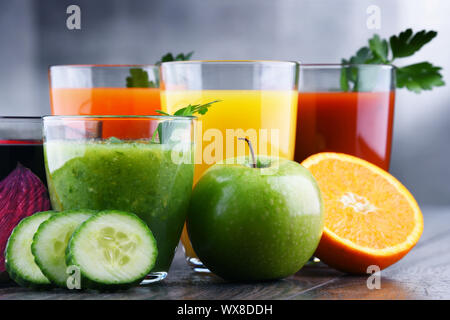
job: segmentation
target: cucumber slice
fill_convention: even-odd
[[[75,266],[79,268],[81,277],[81,287],[94,289],[105,290],[124,288],[140,283],[153,267],[157,256],[157,247],[155,238],[146,224],[134,214],[115,210],[101,212],[84,221],[74,232],[69,242],[66,253],[66,260],[67,266]]]
[[[11,278],[17,283],[22,286],[37,288],[44,288],[50,286],[50,282],[41,271],[35,261],[31,251],[31,245],[33,237],[40,224],[52,216],[52,212],[47,211],[45,212],[38,212],[24,219],[16,226],[8,240],[8,241],[5,251],[5,263],[6,269]]]
[[[65,258],[65,252],[71,235],[80,224],[92,216],[97,211],[85,210],[78,210],[76,211],[64,211],[52,216],[41,224],[34,235],[31,246],[31,250],[37,264],[45,276],[53,283],[62,287],[67,287],[66,283],[68,275],[66,272],[67,268]]]

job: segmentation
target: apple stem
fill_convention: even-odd
[[[252,166],[253,168],[257,168],[256,158],[255,157],[254,150],[252,146],[252,144],[248,138],[239,138],[237,139],[246,141],[249,147],[252,159]]]

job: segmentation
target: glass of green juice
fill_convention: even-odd
[[[146,222],[156,239],[158,251],[156,263],[144,283],[159,281],[166,277],[182,232],[193,183],[195,117],[145,116],[48,116],[43,118],[44,124],[44,153],[49,192],[53,209],[58,211],[81,209],[104,210],[112,209],[133,212]]]

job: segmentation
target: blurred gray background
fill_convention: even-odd
[[[444,68],[443,73],[448,85],[419,95],[403,90],[397,90],[391,172],[409,188],[421,205],[450,205],[450,89],[450,44],[450,0],[399,0],[395,1],[335,0],[150,0],[86,0],[82,1],[48,0],[0,0],[0,115],[41,115],[50,113],[48,90],[47,66],[53,64],[100,63],[153,63],[169,50],[175,53],[195,50],[195,59],[275,59],[298,60],[308,63],[340,62],[341,58],[351,56],[375,32],[386,38],[411,26],[416,31],[426,28],[438,31],[438,36],[413,57],[399,61],[399,65],[428,60]],[[66,9],[71,3],[81,7],[81,30],[68,30],[66,26]],[[369,30],[366,25],[367,15],[366,10],[370,4],[381,8],[381,30]]]

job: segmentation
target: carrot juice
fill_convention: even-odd
[[[345,153],[362,158],[386,170],[389,169],[392,135],[393,129],[394,99],[395,95],[394,90],[383,92],[300,92],[298,96],[297,131],[296,135],[295,160],[300,162],[312,154],[328,151]]]
[[[156,110],[160,109],[160,88],[120,88],[96,87],[94,88],[50,88],[50,95],[51,107],[53,115],[156,115]],[[134,124],[131,129],[127,124],[127,120],[122,120],[110,123],[102,129],[104,138],[112,136],[123,139],[131,139],[142,136],[142,130],[148,130],[146,122],[142,122],[142,126]]]
[[[52,88],[50,93],[52,113],[60,115],[153,115],[160,106],[160,92],[159,88]]]

